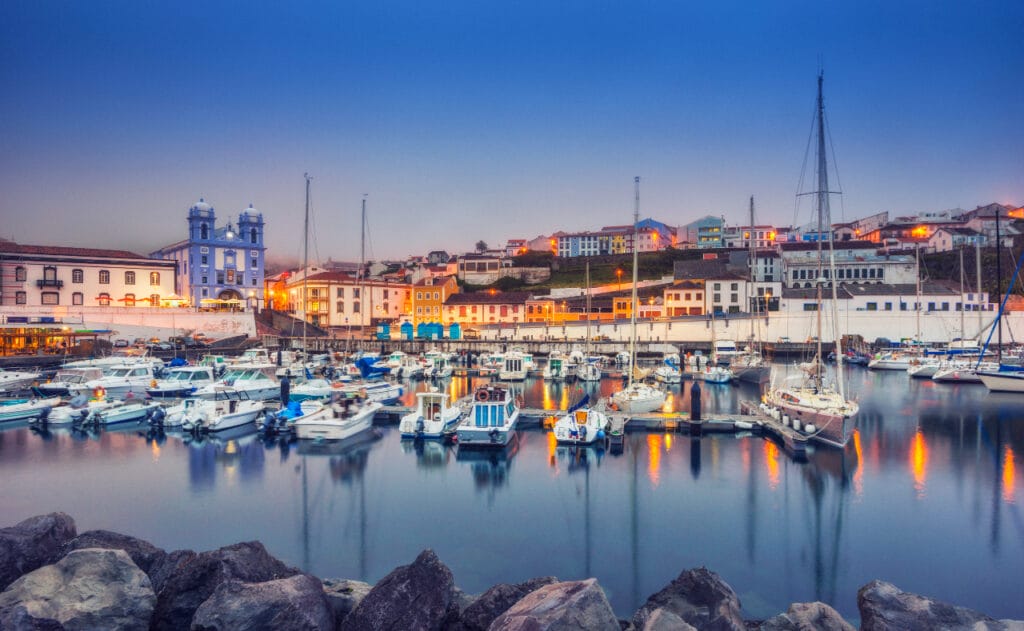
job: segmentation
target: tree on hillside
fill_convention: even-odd
[[[486,242],[482,240],[478,240],[480,241],[476,242],[475,247],[478,252],[483,252],[487,250],[488,246]]]

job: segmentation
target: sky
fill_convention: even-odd
[[[810,222],[810,206],[796,202],[815,106],[817,72],[824,69],[826,110],[842,196],[832,201],[835,222],[886,211],[896,216],[997,202],[1024,205],[1024,4],[1018,0],[985,2],[788,0],[783,2],[531,1],[198,2],[5,0],[0,6],[0,236],[22,243],[127,249],[144,253],[185,238],[187,209],[203,196],[225,222],[250,204],[265,215],[268,258],[301,259],[305,172],[312,176],[311,260],[358,260],[360,243],[360,203],[367,195],[368,258],[402,258],[434,250],[469,251],[479,239],[498,247],[508,240],[631,222],[634,177],[641,176],[640,214],[676,226],[710,214],[741,224],[754,195],[758,222],[786,225]]]

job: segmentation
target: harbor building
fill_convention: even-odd
[[[305,317],[309,323],[319,327],[332,328],[368,327],[379,324],[398,321],[411,307],[410,292],[412,287],[405,283],[377,280],[360,279],[354,276],[339,272],[319,271],[311,266],[308,280],[300,270],[285,279],[288,309],[299,318]]]
[[[187,298],[193,306],[204,307],[232,306],[262,309],[264,305],[264,222],[262,214],[250,205],[239,214],[235,224],[229,219],[225,225],[218,227],[214,207],[201,198],[187,211],[188,237],[151,253],[152,257],[176,262],[180,271],[175,289],[178,294]]]

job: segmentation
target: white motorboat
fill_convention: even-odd
[[[214,433],[248,425],[254,425],[256,418],[266,409],[263,401],[233,398],[212,400],[204,399],[192,399],[186,405],[181,421],[182,430],[196,433],[203,432],[209,432]]]
[[[869,362],[867,367],[872,370],[898,370],[907,371],[911,363],[911,360],[919,356],[895,351],[885,351],[876,354]]]
[[[978,372],[999,372],[999,364],[995,362],[980,362],[960,359],[947,361],[936,371],[932,378],[935,382],[956,383],[983,383]]]
[[[424,366],[422,361],[418,358],[413,356],[407,355],[403,353],[399,366],[391,372],[400,378],[409,379],[416,379],[424,377]]]
[[[124,366],[140,364],[150,365],[154,370],[163,366],[163,361],[158,358],[149,356],[147,351],[138,351],[134,349],[122,349],[108,356],[66,362],[61,368],[98,368],[105,369],[116,366]]]
[[[599,382],[602,377],[602,372],[597,360],[590,359],[577,367],[576,376],[578,380],[586,382]]]
[[[527,378],[528,366],[524,355],[517,351],[511,351],[504,356],[502,364],[498,371],[498,379],[502,381],[523,381]]]
[[[512,391],[508,385],[491,383],[476,389],[470,409],[457,428],[457,439],[460,447],[504,447],[514,434],[520,411]]]
[[[334,393],[339,392],[342,386],[342,382],[332,382],[331,380],[320,378],[309,379],[290,389],[289,399],[293,401],[302,401],[312,399],[324,399],[329,397]]]
[[[933,378],[936,373],[942,366],[944,362],[937,357],[925,357],[913,357],[909,362],[907,369],[909,376],[913,378]]]
[[[606,413],[596,407],[587,407],[588,397],[585,398],[556,421],[553,430],[557,442],[571,444],[589,445],[600,439],[603,439],[610,420]]]
[[[149,401],[132,400],[128,400],[111,402],[110,406],[94,408],[84,422],[107,426],[121,423],[136,422],[140,423],[144,421],[161,406],[157,403]]]
[[[724,339],[714,341],[711,358],[719,365],[727,365],[731,363],[733,359],[743,355],[744,351],[740,350],[735,340]]]
[[[417,404],[414,411],[402,417],[399,424],[399,429],[402,438],[417,438],[432,439],[441,438],[454,429],[465,412],[465,408],[457,403],[450,406],[450,394],[434,389],[428,392],[417,393]]]
[[[211,384],[215,382],[214,368],[207,366],[184,366],[169,370],[164,378],[157,380],[146,389],[146,394],[153,398],[180,398],[191,396],[197,389]]]
[[[280,385],[274,378],[275,366],[268,364],[262,365],[241,365],[228,368],[218,380],[211,384],[202,387],[196,390],[193,396],[209,400],[235,398],[244,398],[252,400],[264,400],[280,396]]]
[[[377,402],[346,397],[340,401],[331,403],[307,402],[303,404],[303,415],[297,418],[293,425],[297,438],[301,440],[322,440],[339,441],[348,439],[371,429],[374,415],[383,406]]]
[[[41,373],[33,371],[13,371],[0,369],[0,392],[13,392],[27,388],[38,382],[43,377]]]
[[[566,380],[568,371],[567,360],[558,351],[553,351],[549,357],[547,363],[544,368],[542,376],[544,381],[551,381],[562,382]]]
[[[83,394],[77,395],[65,404],[53,408],[45,420],[49,425],[61,425],[85,422],[94,411],[108,408],[113,405],[113,401],[107,399],[103,393],[97,393],[96,397],[91,398]]]
[[[423,371],[424,377],[428,379],[443,379],[451,377],[454,371],[448,355],[443,353],[437,353],[426,356],[427,365]]]
[[[669,353],[664,356],[663,360],[663,364],[655,369],[653,374],[656,381],[669,384],[676,384],[681,383],[682,377],[682,373],[680,369],[680,359],[678,353]]]
[[[730,367],[722,366],[706,366],[702,372],[693,374],[695,378],[699,378],[707,383],[718,384],[727,384],[732,382],[736,377]]]
[[[49,415],[54,407],[60,404],[60,397],[21,399],[0,403],[0,422],[10,422],[45,417]]]
[[[88,381],[98,379],[103,375],[102,369],[94,367],[92,368],[63,368],[58,371],[51,380],[36,387],[36,389],[40,394],[48,396],[65,396],[70,394],[70,387],[83,384]]]
[[[109,367],[100,378],[69,387],[71,395],[85,394],[87,395],[101,388],[109,398],[123,398],[130,394],[144,395],[156,378],[151,364],[135,364]]]
[[[402,395],[403,389],[400,384],[383,381],[371,381],[367,382],[356,382],[344,384],[339,388],[334,388],[343,396],[347,396],[351,397],[355,396],[383,404],[389,404],[397,402]]]

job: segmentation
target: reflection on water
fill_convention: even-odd
[[[712,435],[697,439],[675,433],[630,433],[621,444],[574,448],[556,444],[550,431],[522,430],[506,450],[472,452],[438,442],[403,441],[391,426],[357,444],[299,443],[244,434],[194,440],[171,433],[151,434],[138,429],[85,433],[56,428],[37,430],[19,424],[0,432],[0,502],[10,520],[59,509],[75,516],[79,529],[108,528],[143,537],[164,548],[209,549],[248,539],[261,539],[273,554],[316,575],[375,581],[428,547],[434,548],[466,592],[479,592],[494,584],[550,574],[566,580],[596,575],[622,617],[688,567],[708,565],[734,585],[750,618],[774,615],[792,603],[820,599],[831,603],[849,619],[857,618],[855,590],[875,578],[1000,617],[1024,618],[1023,580],[1024,522],[1021,517],[1015,456],[1024,448],[1024,424],[1017,420],[1020,398],[987,394],[984,388],[922,383],[900,374],[852,370],[849,386],[862,405],[858,426],[846,451],[816,449],[804,462],[792,462],[776,444],[751,435]],[[521,385],[526,406],[561,410],[585,394],[607,396],[622,383],[610,380],[585,386],[530,379]],[[741,398],[757,398],[756,388],[702,387],[705,412],[735,412]],[[457,400],[486,379],[456,377],[441,386]],[[690,383],[670,388],[672,410],[689,409]],[[406,389],[406,404],[428,385],[419,382]]]

